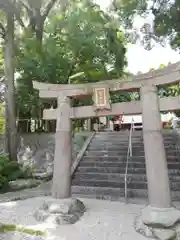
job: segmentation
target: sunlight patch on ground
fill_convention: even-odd
[[[10,202],[0,203],[0,207],[4,207],[3,206],[8,208],[12,208],[16,206],[17,204],[15,201],[14,202]]]

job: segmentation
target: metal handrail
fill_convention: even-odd
[[[125,201],[127,204],[127,179],[128,169],[129,161],[129,157],[132,157],[132,134],[134,127],[134,119],[132,118],[130,131],[129,136],[129,141],[127,155],[126,163],[125,174],[124,178],[125,190]]]

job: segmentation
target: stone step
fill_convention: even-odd
[[[123,150],[128,148],[128,145],[124,144],[124,145],[96,145],[93,144],[88,147],[87,151],[118,151],[122,149]],[[140,144],[133,144],[132,147],[133,150],[140,151],[144,151],[144,145]],[[168,150],[174,150],[178,151],[177,146],[174,144],[170,145],[170,144],[165,145],[165,149]]]
[[[165,138],[171,138],[178,139],[179,137],[179,135],[177,134],[166,134],[162,136]]]
[[[107,200],[116,201],[120,200],[125,197],[124,189],[112,188],[93,187],[73,186],[72,187],[72,192],[73,196],[80,197],[95,199]],[[147,199],[148,197],[148,190],[146,189],[127,189],[128,200],[132,198],[135,199]],[[173,191],[171,192],[172,196],[172,200],[177,201],[179,201],[180,199],[180,191]]]
[[[81,167],[112,167],[117,167],[125,169],[126,167],[126,161],[122,162],[117,161],[113,162],[107,161],[81,161],[79,165]],[[145,162],[131,162],[131,160],[128,164],[128,168],[145,168]],[[176,162],[172,163],[173,162],[168,162],[168,168],[171,169],[180,169],[180,162]]]
[[[124,144],[129,143],[129,138],[127,139],[118,139],[114,138],[110,139],[105,138],[107,139],[99,139],[93,138],[92,142],[90,143],[92,144],[94,142],[101,144],[99,145],[104,144],[117,144],[119,143]],[[136,144],[141,144],[145,143],[143,141],[143,139],[138,138],[136,139],[131,139],[131,142],[135,144],[138,143]],[[178,142],[176,138],[175,140],[174,138],[172,139],[163,139],[163,141],[165,144],[172,143],[176,143]]]
[[[75,186],[76,185],[72,186],[72,194],[77,196],[80,197],[85,196],[83,197],[90,198],[106,200],[116,201],[123,197],[124,199],[125,194],[124,189],[115,188],[99,187],[91,187]],[[135,195],[136,190],[129,190],[128,188],[128,196],[129,198],[133,196],[131,195]],[[141,190],[142,194],[140,195],[145,198],[145,196],[146,198],[148,193],[147,190]],[[139,192],[139,190],[136,191]]]
[[[114,138],[112,137],[117,138],[129,138],[130,134],[130,132],[125,133],[127,134],[116,133],[118,134],[110,133],[111,132],[104,134],[95,134],[94,137],[97,138]],[[136,135],[138,134],[132,134],[132,138],[142,138],[143,136],[142,134]]]
[[[107,139],[112,140],[129,140],[130,135],[123,136],[119,135],[118,136],[108,135],[104,136],[98,135],[100,136],[95,135],[93,138],[93,139],[100,140],[109,140]],[[176,136],[170,136],[164,135],[163,138],[166,142],[166,140],[169,141],[173,141],[171,140],[177,141],[178,139],[178,137]],[[143,141],[143,136],[132,136],[132,138],[130,139],[137,141]]]
[[[72,178],[80,181],[82,180],[86,180],[93,179],[94,181],[99,180],[113,181],[118,182],[124,182],[125,175],[124,173],[118,174],[100,173],[76,173],[76,175]],[[134,182],[141,181],[145,182],[147,181],[147,177],[146,174],[128,174],[127,177],[127,181],[129,182],[131,182],[136,181]],[[169,180],[175,182],[180,182],[180,176],[176,175],[178,176],[173,175],[169,175]]]
[[[108,131],[110,132],[96,132],[95,136],[129,136],[130,132],[130,131],[119,132],[117,131],[111,132],[113,131]],[[173,137],[177,136],[177,133],[167,132],[163,132],[162,130],[162,135],[165,137]],[[143,136],[143,131],[136,131],[132,132],[132,137],[139,137]]]
[[[88,150],[85,152],[85,156],[93,156],[91,157],[96,156],[116,156],[120,155],[121,157],[121,155],[126,156],[127,154],[128,149],[121,149],[118,151],[112,151],[104,150],[100,151]]]
[[[119,143],[121,142],[116,142],[116,143],[112,141],[113,142],[109,142],[103,143],[105,142],[94,143],[94,141],[92,141],[89,146],[94,147],[103,147],[105,146],[110,147],[114,147],[125,146],[129,145],[129,144],[128,140],[127,142],[123,142]],[[135,146],[144,146],[143,142],[132,142],[132,145]]]
[[[96,187],[104,187],[117,188],[124,189],[125,187],[124,179],[120,179],[119,181],[112,180],[108,180],[90,179],[86,179],[74,178],[72,181],[72,185]],[[139,181],[135,180],[133,181],[129,181],[127,184],[127,188],[130,189],[147,189],[147,181]],[[170,184],[171,190],[175,191],[178,190],[179,192],[180,188],[180,182],[178,181],[172,182],[174,181],[170,181]]]
[[[125,144],[129,143],[129,138],[127,139],[114,139],[116,138],[109,139],[105,138],[107,139],[94,139],[92,140],[94,144],[101,144],[99,145],[104,144]],[[138,143],[143,142],[142,140],[138,139],[137,140],[133,139],[132,141],[133,143],[136,142]]]
[[[113,151],[105,150],[88,150],[85,152],[85,156],[93,156],[91,157],[98,156],[119,156],[117,155],[123,156],[121,155],[126,156],[127,154],[128,149],[119,149],[118,151],[112,150]],[[135,149],[132,149],[132,152],[133,156],[144,156],[145,154],[145,153],[143,149],[139,150]],[[169,155],[174,156],[178,156],[179,154],[177,150],[175,149],[164,149],[166,150],[166,154]]]
[[[84,186],[93,187],[104,187],[117,188],[124,189],[125,186],[124,181],[125,180],[117,181],[107,181],[103,180],[85,179],[76,179],[76,178],[72,180],[72,185]],[[137,182],[136,180],[136,182],[132,182],[128,183],[128,188],[133,189],[147,189],[147,183],[142,181]]]
[[[130,131],[112,131],[106,132],[108,131],[104,132],[96,132],[96,136],[107,136],[111,135],[116,136],[121,136],[119,135],[124,136],[129,135]],[[134,136],[139,135],[134,132],[133,133],[133,134],[134,135],[136,135]],[[143,133],[138,133],[141,134]]]
[[[96,180],[111,181],[120,182],[124,182],[124,180],[125,174],[115,174],[99,173],[101,174],[97,173],[75,173],[77,174],[73,177],[73,181],[74,179],[78,181],[87,180],[91,180],[98,181]],[[145,180],[146,182],[146,175],[144,174],[141,174],[137,175],[137,178],[135,178],[135,175],[131,175],[132,179],[135,180],[140,180],[144,181]],[[130,178],[130,175],[127,177]]]
[[[122,140],[118,139],[113,139],[114,138],[110,139],[94,139],[92,140],[91,145],[99,145],[97,146],[106,145],[124,145],[129,144],[129,139],[120,139]],[[170,144],[172,145],[176,145],[177,141],[174,139],[170,140],[164,139],[164,144],[166,145]],[[144,145],[143,142],[143,140],[137,139],[138,140],[132,139],[132,144],[139,144]]]
[[[130,132],[131,131],[122,132],[118,131],[120,132],[114,131],[115,132],[110,131],[108,132],[96,132],[95,136],[129,136]],[[162,135],[165,137],[173,137],[177,136],[177,133],[163,132],[162,130]],[[143,136],[143,131],[136,131],[132,132],[132,137],[139,137]]]
[[[166,154],[174,156],[174,155],[178,155],[179,154],[177,149],[174,147],[170,148],[172,147],[165,147]],[[144,156],[145,152],[144,148],[140,148],[136,147],[138,148],[132,148],[132,155],[134,153],[136,156],[139,152],[139,155],[143,154]],[[110,153],[112,152],[110,151],[109,151]]]
[[[72,179],[72,190],[73,196],[94,198],[101,199],[118,200],[124,198],[124,180],[127,157],[127,153],[129,142],[129,132],[120,133],[118,132],[107,132],[103,133],[96,133],[95,137],[92,140]],[[133,157],[129,158],[127,179],[128,183],[128,198],[136,198],[147,199],[148,194],[147,187],[147,179],[145,165],[145,156],[142,132],[133,132],[132,143]],[[166,150],[168,169],[168,171],[173,199],[177,201],[180,200],[180,152],[177,148],[177,136],[171,131],[164,131],[164,143]]]
[[[129,145],[129,143],[127,144],[110,144],[112,145],[108,144],[96,144],[94,143],[90,145],[89,146],[87,150],[92,150],[96,151],[101,150],[112,150],[127,149]],[[179,151],[180,151],[180,146],[177,144],[173,143],[169,144],[171,143],[166,144],[165,142],[164,147],[167,149],[175,149]],[[140,143],[136,143],[134,144],[133,142],[132,147],[132,148],[138,150],[138,149],[140,150],[144,149],[144,145]]]
[[[130,132],[131,131],[127,131],[123,133],[121,132],[105,132],[104,134],[100,133],[96,133],[97,138],[98,137],[102,136],[100,137],[105,136],[103,137],[108,136],[117,136],[118,137],[119,136],[124,137],[129,136]],[[143,136],[142,132],[137,133],[139,132],[132,132],[132,137],[139,137]]]
[[[82,166],[78,167],[77,171],[75,172],[80,173],[78,172],[85,173],[111,173],[109,174],[114,173],[123,173],[123,174],[125,173],[125,169],[120,167],[80,167]],[[134,174],[146,174],[145,168],[138,168],[134,169],[132,168],[130,169],[129,167],[128,172],[129,174],[133,173]]]
[[[81,163],[87,161],[95,162],[98,161],[98,162],[100,161],[104,162],[105,161],[114,162],[118,162],[116,161],[121,162],[126,162],[127,158],[127,156],[110,156],[112,157],[104,156],[93,157],[88,155],[84,155],[86,156],[83,156],[83,159],[79,162]],[[143,158],[144,160],[144,157]]]
[[[115,142],[115,141],[110,142],[106,141],[92,141],[89,146],[93,148],[94,147],[98,148],[99,146],[99,148],[104,147],[113,147],[115,148],[121,146],[127,146],[129,145],[129,141],[123,142],[118,142],[120,141]],[[132,143],[133,148],[134,147],[138,147],[136,146],[143,147],[144,145],[143,141],[138,141],[140,142],[134,141]],[[177,146],[178,144],[174,141],[169,142],[168,140],[168,142],[164,141],[164,145],[167,146]]]
[[[129,133],[127,134],[122,135],[120,134],[114,135],[114,134],[98,135],[97,134],[93,137],[95,138],[100,139],[105,139],[109,138],[114,139],[112,138],[117,139],[128,139],[130,135]],[[139,139],[144,137],[141,135],[132,135],[133,140],[134,139]]]
[[[78,167],[77,171],[75,172],[80,173],[78,172],[85,173],[125,173],[125,169],[120,167]],[[128,168],[128,174],[146,174],[146,172],[145,168]],[[168,169],[169,174],[171,175],[175,174],[173,175],[179,175],[180,173],[180,169]]]
[[[127,151],[128,145],[121,145],[107,146],[97,146],[93,145],[92,147],[91,145],[89,146],[87,151],[117,151],[121,149],[126,149]],[[142,149],[144,149],[144,146],[142,146]],[[135,148],[137,147],[132,147]]]
[[[123,142],[118,142],[120,141],[114,142],[115,141],[109,142],[105,142],[101,141],[97,142],[98,141],[92,141],[89,146],[96,147],[101,147],[106,146],[113,147],[113,146],[117,147],[127,145],[129,144],[129,141]],[[136,146],[141,145],[139,146],[144,146],[143,142],[142,141],[136,142],[138,141],[134,141],[133,140],[132,145]]]
[[[81,163],[80,161],[79,167],[89,167],[93,168],[100,167],[108,168],[109,167],[116,167],[123,168],[123,170],[126,166],[126,162],[123,163],[119,162],[115,161],[117,162],[103,162],[99,161],[93,162],[94,161],[88,162],[82,161]],[[145,168],[145,164],[129,164],[129,167],[133,167],[132,168],[140,166],[138,167],[142,168]]]
[[[112,137],[117,138],[128,138],[130,136],[130,132],[128,132],[125,134],[118,134],[120,133],[115,134],[110,132],[109,133],[103,134],[97,134],[97,133],[93,136],[96,138],[114,138]],[[142,135],[132,135],[133,138],[142,137]]]
[[[102,162],[106,161],[113,162],[119,161],[117,162],[126,162],[127,160],[127,155],[125,156],[118,156],[120,155],[112,156],[93,156],[87,155],[89,156],[84,156],[82,160],[81,161],[81,162],[86,161],[94,161],[92,162],[100,161],[104,161]],[[134,156],[128,161],[135,162],[140,162],[145,163],[145,156]],[[168,155],[167,157],[167,161],[170,162],[174,163],[175,162],[180,162],[180,157],[178,156]]]

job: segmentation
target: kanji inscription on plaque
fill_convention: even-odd
[[[94,88],[94,105],[96,109],[108,109],[110,108],[109,99],[109,89],[108,89],[104,87],[102,88]]]
[[[106,104],[106,95],[105,90],[107,89],[103,88],[99,88],[95,90],[96,92],[96,106],[105,106]]]

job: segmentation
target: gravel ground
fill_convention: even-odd
[[[29,236],[29,235],[17,232],[9,232],[5,234],[1,234],[0,236],[0,240],[52,240],[49,238],[50,239],[46,238],[37,236]]]
[[[19,224],[32,229],[41,230],[47,230],[49,234],[48,237],[43,239],[42,237],[30,238],[26,235],[17,233],[14,236],[14,233],[9,233],[0,235],[0,240],[70,240],[74,239],[83,240],[130,240],[135,239],[142,240],[147,239],[138,234],[134,231],[133,224],[135,217],[139,214],[140,210],[145,206],[132,204],[125,205],[124,203],[104,201],[100,200],[85,199],[81,199],[87,207],[87,211],[79,221],[73,225],[59,226],[55,226],[52,222],[43,223],[37,222],[32,214],[41,206],[45,199],[44,197],[39,197],[37,198],[22,200],[23,201],[0,203],[0,222],[4,224]]]

